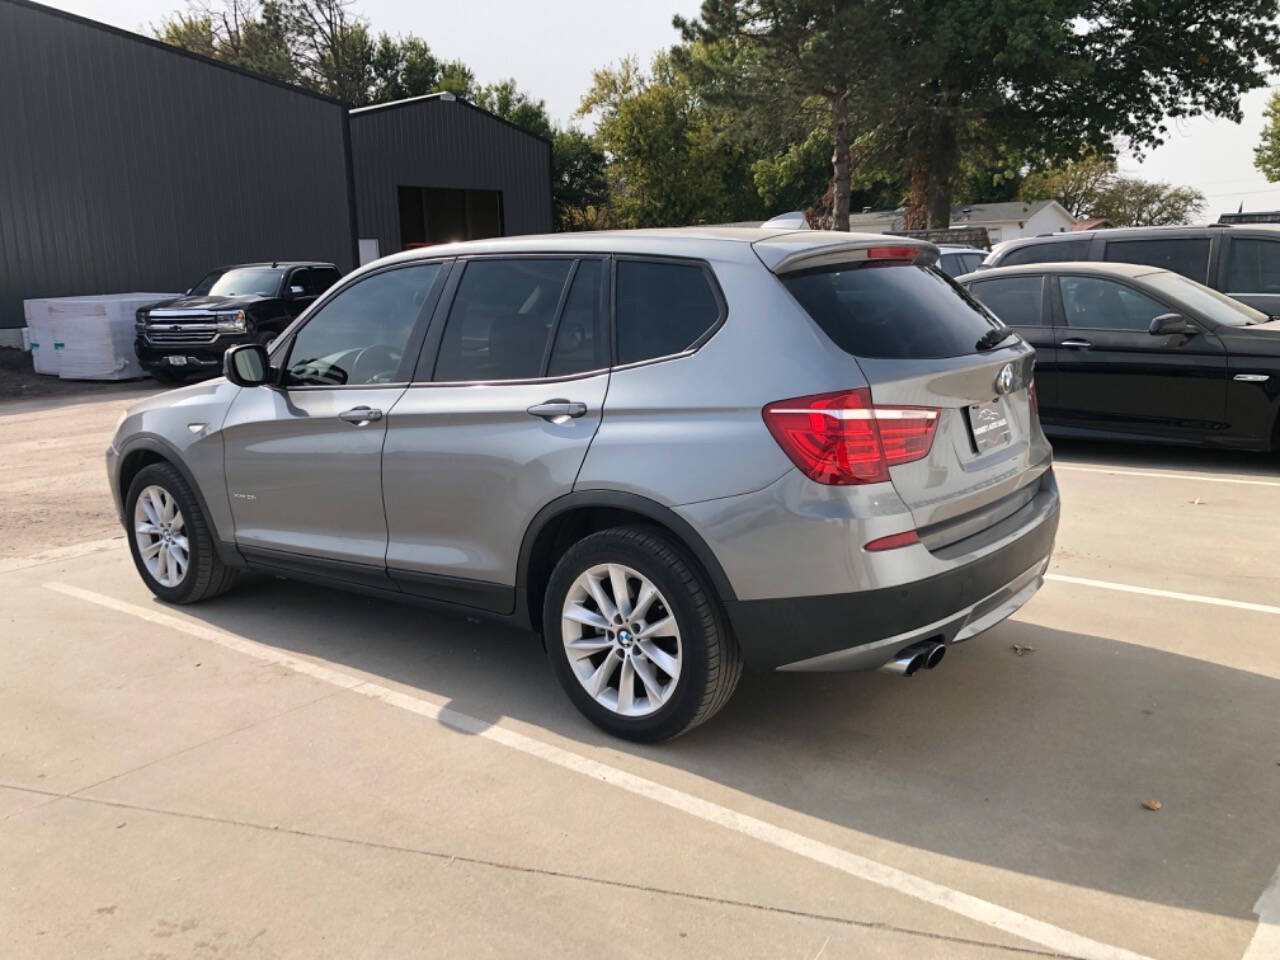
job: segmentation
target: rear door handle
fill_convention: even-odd
[[[368,423],[381,420],[383,416],[382,410],[365,406],[358,406],[341,412],[338,416],[341,420],[361,426]]]
[[[588,412],[586,403],[569,401],[561,398],[557,398],[527,408],[527,412],[533,416],[539,417],[554,423],[563,423],[569,419],[582,417]]]
[[[1092,345],[1089,341],[1077,338],[1062,340],[1059,346],[1070,349],[1090,349]]]

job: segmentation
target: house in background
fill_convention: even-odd
[[[1076,219],[1054,199],[1028,202],[1016,201],[956,206],[951,209],[949,228],[985,228],[992,245],[1019,238],[1069,231],[1075,227]],[[850,215],[850,230],[857,232],[882,233],[896,233],[905,229],[905,208],[895,210],[867,211]]]

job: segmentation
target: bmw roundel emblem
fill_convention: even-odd
[[[994,382],[994,386],[997,394],[1004,395],[1011,393],[1013,391],[1015,382],[1015,376],[1012,364],[1007,363],[1002,366],[997,375]]]

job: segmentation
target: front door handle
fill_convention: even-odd
[[[364,406],[358,406],[341,412],[338,416],[341,420],[361,426],[371,422],[382,420],[383,412],[379,409]]]
[[[572,418],[578,418],[584,416],[587,412],[587,404],[580,402],[575,402],[560,398],[559,398],[531,406],[526,410],[529,414],[549,421],[553,423],[563,423]]]
[[[1092,343],[1084,339],[1074,338],[1061,341],[1060,346],[1069,349],[1091,349]]]

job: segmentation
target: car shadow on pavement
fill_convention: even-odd
[[[1280,681],[1142,646],[1012,621],[950,651],[939,669],[905,680],[881,674],[747,674],[728,708],[705,725],[665,745],[640,746],[609,738],[582,720],[561,692],[537,641],[529,634],[444,613],[270,579],[248,579],[234,593],[183,612],[246,638],[371,674],[449,701],[450,707],[491,724],[508,717],[586,744],[601,746],[683,771],[810,817],[909,847],[1153,903],[1252,919],[1247,911],[1280,862],[1274,800],[1280,790],[1280,748],[1276,734]],[[1149,800],[1160,800],[1159,813],[1142,808]],[[1020,656],[1012,646],[1035,648]]]

